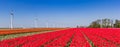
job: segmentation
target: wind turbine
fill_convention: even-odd
[[[36,17],[34,21],[35,27],[36,29],[38,26],[38,18]]]
[[[14,18],[13,10],[11,10],[10,15],[10,28],[13,29],[13,16]]]
[[[48,28],[48,23],[46,23],[46,28]]]

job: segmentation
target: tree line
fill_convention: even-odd
[[[94,21],[91,23],[90,24],[88,27],[91,28],[120,28],[120,20],[116,19],[117,20],[113,20],[105,18],[106,19],[98,19]]]

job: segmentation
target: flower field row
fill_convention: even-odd
[[[69,29],[63,30],[52,32],[46,33],[33,35],[31,36],[21,37],[12,39],[8,39],[6,40],[0,41],[0,47],[120,47],[120,36],[119,32],[120,34],[120,29],[114,28],[73,28]]]
[[[66,29],[64,28],[32,28],[28,29],[8,29],[0,30],[0,35],[13,34],[20,33],[31,32],[42,31],[46,31],[57,30]]]

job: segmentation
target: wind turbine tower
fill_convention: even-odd
[[[46,23],[46,28],[48,28],[48,23]]]
[[[13,16],[14,18],[13,10],[11,10],[10,15],[10,28],[13,29]]]
[[[34,22],[35,24],[35,28],[38,28],[38,18],[35,18]]]

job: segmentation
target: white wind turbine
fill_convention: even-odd
[[[46,28],[48,28],[48,23],[46,23]]]
[[[13,16],[14,18],[13,10],[11,10],[10,15],[10,28],[13,29]]]
[[[34,23],[35,25],[34,24],[35,28],[38,28],[38,18],[36,17],[34,21]]]

